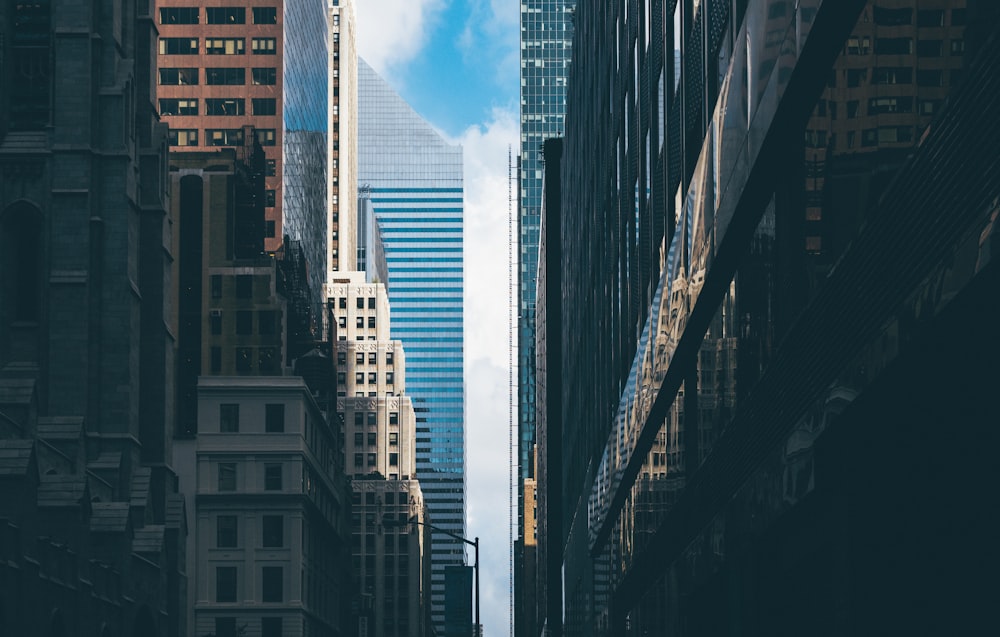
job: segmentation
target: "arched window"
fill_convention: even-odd
[[[0,217],[0,262],[2,266],[2,280],[0,284],[0,306],[11,309],[6,319],[17,321],[37,321],[39,317],[42,282],[41,274],[42,254],[42,218],[39,210],[32,205],[22,202],[9,207]]]

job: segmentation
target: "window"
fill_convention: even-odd
[[[917,16],[917,23],[919,27],[939,27],[944,25],[944,11],[942,10],[926,9],[928,10],[919,10]]]
[[[378,364],[377,363],[377,353],[375,352],[370,352],[368,355],[368,363],[372,365]]]
[[[236,312],[236,335],[249,335],[253,334],[253,324],[252,317],[253,315],[251,311],[245,311],[241,310]]]
[[[913,10],[909,8],[892,9],[875,6],[873,10],[873,19],[876,25],[883,26],[895,26],[908,25],[912,23],[912,18]]]
[[[284,432],[285,418],[285,404],[265,404],[265,433],[280,433]]]
[[[355,377],[355,383],[358,384],[364,384],[364,373],[362,372],[356,372]]]
[[[224,116],[245,115],[245,99],[241,98],[210,98],[205,100],[206,107],[205,114],[209,116]]]
[[[386,364],[388,365],[392,365],[394,361],[394,356],[393,352],[387,352],[386,355]]]
[[[386,383],[390,385],[394,384],[394,372],[386,372]]]
[[[399,436],[398,432],[390,432],[388,439],[390,446],[398,446],[398,436]]]
[[[216,567],[216,602],[236,602],[237,594],[237,568],[232,566],[225,567]]]
[[[237,637],[236,623],[236,619],[232,617],[217,617],[215,620],[215,637]]]
[[[159,85],[197,85],[199,82],[198,68],[159,68]]]
[[[246,373],[253,371],[253,348],[244,347],[240,347],[235,349],[235,367],[237,372]]]
[[[261,637],[282,637],[282,617],[265,617],[261,619]]]
[[[283,489],[283,480],[282,465],[279,463],[267,463],[265,466],[265,490],[270,491],[279,491]]]
[[[272,208],[276,206],[276,189],[265,189],[265,207],[270,207]]]
[[[220,432],[225,433],[239,433],[239,404],[220,404]]]
[[[849,100],[847,103],[847,118],[852,119],[857,117],[860,103],[858,100]]]
[[[259,370],[263,373],[273,373],[277,372],[277,364],[278,358],[277,349],[273,347],[261,347],[259,350]]]
[[[876,85],[908,84],[912,84],[912,68],[908,67],[877,67],[873,70],[872,83]]]
[[[245,38],[206,38],[206,54],[211,55],[240,55],[244,54],[245,46]]]
[[[377,458],[376,453],[367,453],[367,463],[370,468],[376,466]]]
[[[218,491],[223,491],[228,492],[235,491],[236,487],[236,463],[218,463]]]
[[[206,8],[207,24],[245,24],[245,9],[241,7],[217,7],[215,8]]]
[[[347,361],[346,352],[342,351],[338,351],[337,354],[337,361],[338,365],[346,365],[346,359]]]
[[[878,143],[904,143],[911,142],[913,130],[910,126],[883,126],[878,128]]]
[[[160,99],[160,115],[198,115],[198,100],[193,99]]]
[[[183,7],[174,7],[170,8],[160,8],[160,24],[199,24],[199,9],[196,7],[191,8]]]
[[[222,275],[211,275],[210,280],[211,298],[218,299],[222,297]]]
[[[276,98],[252,98],[252,114],[257,116],[276,115]]]
[[[261,54],[272,55],[276,53],[276,38],[252,38],[252,54]]]
[[[235,279],[236,287],[236,298],[243,299],[248,299],[253,297],[253,275],[236,275]]]
[[[363,297],[357,297],[356,300],[356,305],[357,309],[364,309],[364,304],[365,302]]]
[[[252,68],[252,84],[257,85],[276,85],[276,68]]]
[[[372,427],[376,426],[377,422],[377,413],[372,411],[367,412],[367,422],[368,426]]]
[[[848,87],[858,87],[866,81],[867,77],[867,69],[847,69],[847,79]]]
[[[206,84],[211,85],[245,85],[245,68],[226,68],[205,68]]]
[[[912,38],[900,37],[902,38],[876,38],[875,43],[875,51],[876,55],[903,55],[912,53]]]
[[[257,129],[256,134],[258,142],[263,146],[276,146],[276,129]]]
[[[210,350],[210,368],[212,373],[221,373],[221,348],[217,346],[212,346]]]
[[[243,146],[244,138],[243,130],[241,129],[206,129],[206,145],[211,146]]]
[[[214,310],[210,315],[209,319],[210,325],[210,333],[213,335],[221,335],[222,331],[222,316],[220,310]]]
[[[283,602],[283,568],[279,566],[275,567],[274,566],[268,567],[262,567],[262,602]]]
[[[363,328],[364,326],[364,317],[359,316],[357,317],[356,318],[356,327],[359,328]]]
[[[374,297],[368,297],[368,309],[375,309],[376,307],[376,298]]]
[[[398,412],[390,412],[389,417],[389,424],[392,425],[398,425],[399,420],[399,416]]]
[[[958,56],[964,54],[965,48],[963,39],[951,39],[950,45],[951,55]]]
[[[159,43],[159,55],[194,55],[198,53],[198,38],[160,38]]]
[[[265,548],[280,548],[284,546],[283,539],[283,529],[284,523],[283,516],[277,515],[264,515],[262,518],[262,546]]]
[[[354,466],[358,468],[363,466],[363,453],[354,453]]]
[[[367,435],[367,445],[374,448],[377,444],[377,432],[369,432]]]
[[[371,385],[377,384],[377,374],[374,372],[370,372],[368,375],[368,384],[373,384]]]
[[[172,146],[198,146],[198,129],[170,129],[168,133],[168,143]]]
[[[375,328],[376,326],[376,317],[370,315],[367,319],[367,324],[368,328]]]
[[[918,40],[917,42],[916,49],[918,57],[940,57],[943,49],[943,44],[942,40]]]
[[[276,333],[277,317],[277,312],[270,310],[262,310],[258,312],[258,333],[262,335],[272,335]]]
[[[276,176],[276,159],[268,159],[266,165],[265,176]]]
[[[877,144],[878,136],[877,129],[866,129],[862,131],[862,146],[873,146]]]
[[[217,518],[217,542],[216,546],[219,548],[237,548],[238,534],[237,516],[233,515],[219,515]]]
[[[869,114],[900,113],[907,113],[912,112],[913,106],[913,98],[901,96],[899,97],[882,97],[869,99],[868,110]]]
[[[398,466],[398,457],[399,453],[393,452],[389,454],[389,462],[390,466]]]
[[[276,24],[277,20],[276,7],[253,7],[253,24]]]
[[[337,375],[337,381],[339,385],[343,385],[346,384],[346,373],[344,372],[338,372]]]
[[[364,412],[358,411],[354,413],[354,420],[355,426],[362,426],[364,423]]]
[[[354,432],[354,444],[357,448],[364,444],[364,434],[361,432]]]
[[[926,87],[931,86],[941,86],[943,76],[941,70],[924,70],[918,69],[916,72],[916,78],[918,86],[922,86]]]

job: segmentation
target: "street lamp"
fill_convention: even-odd
[[[474,609],[475,633],[474,637],[480,637],[481,631],[479,598],[479,539],[477,536],[473,542],[452,532],[425,522],[418,520],[417,516],[412,516],[404,523],[383,519],[383,526],[390,527],[397,527],[406,524],[414,524],[424,526],[444,534],[452,538],[474,547],[475,562],[474,563],[474,592],[475,604]]]

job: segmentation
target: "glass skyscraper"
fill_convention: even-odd
[[[432,524],[465,537],[465,465],[463,317],[464,277],[463,227],[463,155],[461,147],[449,144],[359,57],[358,64],[358,181],[360,188],[370,188],[371,201],[381,229],[391,285],[389,292],[392,338],[401,340],[407,353],[406,367],[407,389],[416,413],[416,467]],[[464,545],[436,531],[432,541],[431,614],[439,633],[444,629],[444,575],[446,567],[465,564]]]
[[[534,584],[531,580],[532,566],[523,562],[533,558],[524,551],[525,528],[524,519],[524,480],[533,478],[532,454],[535,435],[535,305],[539,239],[539,225],[542,196],[542,144],[545,139],[563,135],[566,89],[573,35],[572,17],[577,0],[522,0],[520,20],[521,60],[519,215],[518,223],[519,249],[518,288],[518,473],[517,482],[518,504],[518,541],[515,553],[515,599],[534,597]],[[530,619],[515,612],[516,634],[538,634]],[[522,607],[515,600],[515,611]]]

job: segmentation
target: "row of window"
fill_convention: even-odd
[[[220,462],[217,466],[217,490],[220,492],[234,492],[237,488],[237,463],[233,462]],[[283,488],[283,476],[282,465],[279,463],[265,463],[264,468],[264,491],[281,491]]]
[[[244,142],[244,131],[241,127],[232,129],[204,129],[205,137],[204,146],[242,146]],[[169,144],[173,146],[199,146],[199,129],[175,129],[171,128],[168,135]],[[254,129],[258,142],[263,146],[276,146],[276,129]]]
[[[912,84],[915,77],[917,86],[926,87],[942,86],[945,77],[942,69],[914,69],[910,67],[876,67],[871,70],[872,74],[871,85]],[[846,69],[845,76],[847,87],[852,88],[861,86],[868,81],[869,69]],[[951,83],[956,84],[960,81],[961,69],[951,70]],[[833,72],[828,83],[831,88],[836,87],[836,73]]]
[[[279,372],[279,356],[278,349],[274,347],[262,347],[258,348],[246,347],[236,347],[234,365],[235,371],[239,373],[246,373],[259,372],[270,375]],[[211,346],[210,351],[210,371],[215,374],[222,373],[222,348],[218,346]]]
[[[242,7],[206,7],[206,24],[223,25],[246,24],[246,9]],[[160,24],[182,24],[191,25],[200,23],[200,7],[170,7],[160,9]],[[252,7],[252,14],[253,24],[277,24],[277,7]]]
[[[205,69],[205,84],[210,85],[246,85],[246,69],[241,67],[210,67]],[[199,67],[167,67],[159,69],[159,85],[199,85]],[[252,67],[251,72],[251,84],[256,85],[276,85],[276,67]]]
[[[246,115],[245,98],[206,98],[205,103],[205,116],[225,116]],[[161,98],[159,102],[161,116],[179,115],[184,116],[199,116],[199,101],[194,98]],[[276,115],[276,98],[251,98],[252,113],[256,116]]]
[[[244,55],[246,38],[205,38],[205,54],[210,55]],[[199,51],[199,38],[159,38],[159,55],[197,55]],[[276,38],[255,38],[251,38],[251,50],[253,54],[264,55],[271,55],[276,54]]]
[[[257,334],[265,336],[274,335],[277,330],[278,312],[271,310],[261,310],[256,312],[258,317],[257,322],[258,327]],[[253,318],[254,312],[249,310],[238,310],[234,312],[235,318],[235,335],[251,335],[255,333],[253,327]],[[219,335],[223,334],[222,321],[222,310],[212,310],[209,317],[210,334]]]
[[[902,114],[914,112],[915,107],[921,115],[931,115],[935,113],[942,100],[926,99],[921,99],[917,105],[915,98],[911,96],[883,96],[870,98],[867,103],[867,115],[876,115],[898,113]],[[828,113],[831,119],[836,120],[838,116],[838,103],[834,101],[819,100],[815,113],[818,117],[826,117]],[[846,107],[846,114],[848,119],[853,119],[859,116],[860,106],[860,100],[850,100],[845,103]]]
[[[283,602],[283,566],[262,566],[261,571],[261,602]],[[216,603],[237,602],[238,579],[237,574],[239,569],[235,566],[217,566],[216,571]]]
[[[365,454],[361,453],[354,453],[354,467],[359,468],[365,466],[365,456],[367,456],[367,467],[375,467],[377,463],[377,453],[369,453]],[[389,454],[389,466],[398,466],[399,462],[399,454],[394,452]]]
[[[377,432],[369,432],[366,434],[362,432],[355,432],[354,437],[354,445],[357,447],[364,446],[367,439],[367,446],[377,446]],[[399,440],[399,436],[398,432],[389,432],[388,442],[390,446],[398,446]]]
[[[875,38],[875,50],[877,54],[913,54],[913,38]],[[918,57],[941,57],[944,53],[944,41],[940,39],[918,39],[916,43],[916,53]],[[847,41],[845,47],[845,53],[849,55],[870,55],[872,40],[870,36],[850,36]],[[951,56],[959,56],[964,54],[965,48],[964,39],[951,39],[949,47]]]
[[[377,414],[373,411],[356,411],[354,414],[354,426],[364,426],[366,419],[369,426],[375,426],[377,423]],[[398,425],[399,419],[399,412],[395,411],[390,412],[388,417],[390,425]]]
[[[377,378],[378,374],[375,372],[368,372],[367,377],[367,384],[377,384]],[[355,377],[355,384],[365,384],[365,372],[356,372]],[[385,377],[386,384],[390,385],[394,384],[394,372],[386,372]],[[338,372],[338,384],[342,385],[346,384],[346,372]]]
[[[284,548],[284,515],[263,515],[261,519],[261,548]],[[239,548],[239,519],[237,515],[227,515],[217,515],[217,548]]]
[[[219,429],[221,433],[239,433],[240,413],[240,404],[220,403],[219,416]],[[265,404],[265,433],[283,433],[285,429],[285,404]]]
[[[365,364],[366,356],[364,352],[355,352],[355,363],[359,365]],[[367,352],[367,363],[371,365],[377,364],[377,352]],[[347,360],[346,352],[340,351],[342,352],[338,352],[337,359],[338,364],[346,366]],[[386,352],[385,358],[387,365],[392,365],[394,361],[394,352]]]
[[[912,8],[893,8],[881,7],[876,5],[873,9],[872,19],[877,26],[903,26],[912,24],[914,11]],[[941,9],[923,9],[917,11],[917,27],[939,27],[944,26],[945,11]],[[962,8],[951,9],[951,26],[964,26],[966,22],[966,9]]]

